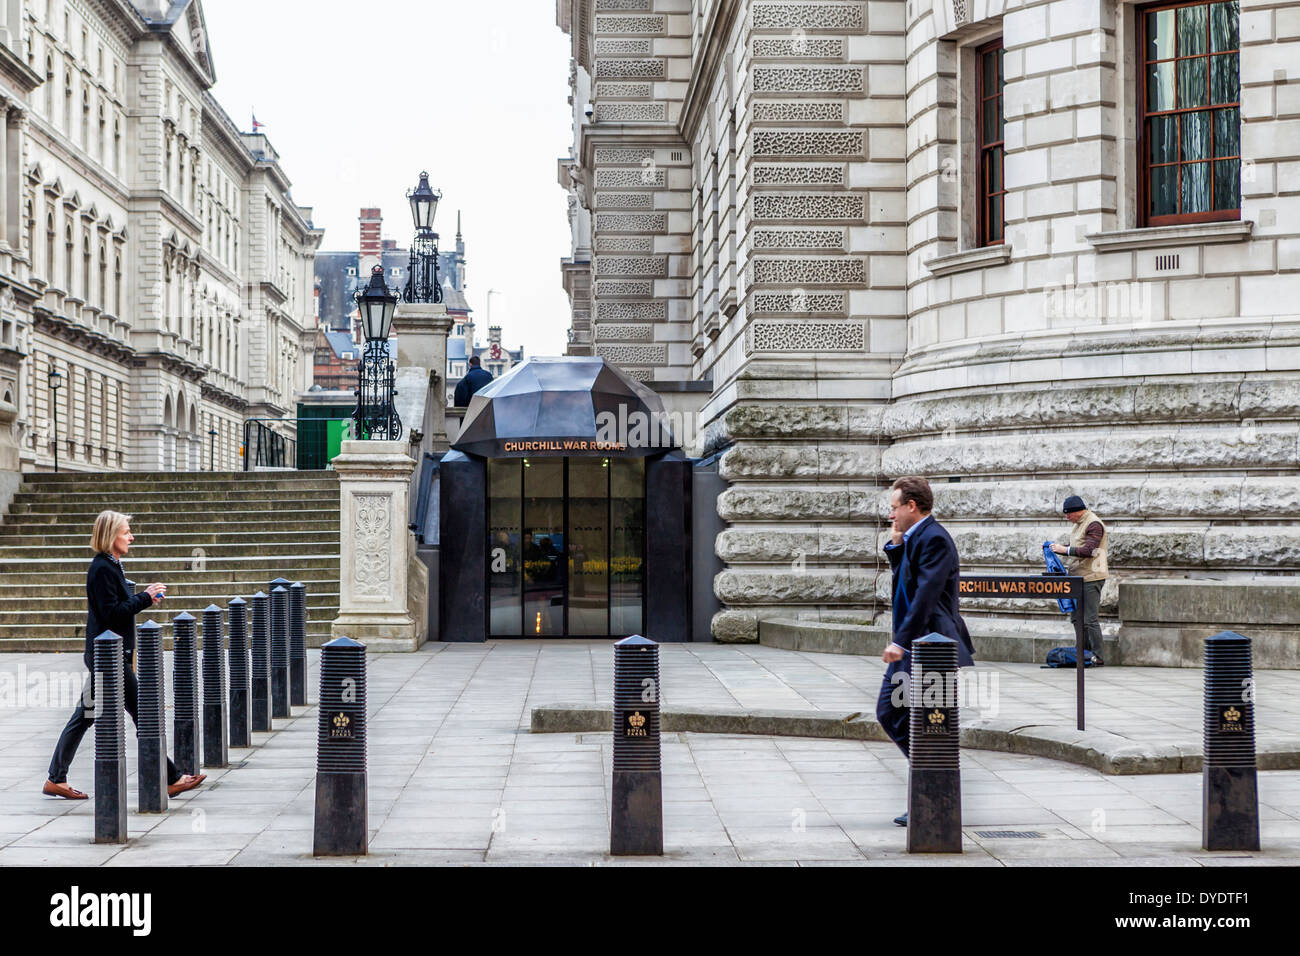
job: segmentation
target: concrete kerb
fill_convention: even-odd
[[[1030,724],[998,719],[975,719],[960,728],[962,748],[1044,757],[1090,768],[1107,775],[1194,773],[1201,771],[1202,757],[1200,743],[1184,742],[1161,744],[1144,743],[1103,731],[1078,731],[1068,727]],[[715,708],[695,707],[687,710],[666,708],[661,713],[663,732],[679,732],[825,738],[888,742],[888,738],[873,715],[860,712]],[[586,733],[613,732],[613,709],[589,704],[551,704],[532,708],[530,729],[531,733]],[[1300,770],[1300,736],[1271,741],[1258,747],[1258,765],[1261,770]]]

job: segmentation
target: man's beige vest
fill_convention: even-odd
[[[1108,575],[1107,556],[1108,533],[1103,522],[1103,533],[1100,544],[1094,551],[1092,557],[1066,556],[1065,561],[1069,573],[1073,575],[1081,575],[1085,581],[1103,580]],[[1069,542],[1071,549],[1080,547],[1085,543],[1086,531],[1089,525],[1100,520],[1088,509],[1079,521],[1072,525]]]

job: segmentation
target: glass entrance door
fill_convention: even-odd
[[[642,459],[572,458],[489,459],[488,464],[488,570],[489,637],[621,637],[643,631],[644,552],[644,463]]]

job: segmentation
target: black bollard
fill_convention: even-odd
[[[187,612],[183,612],[172,619],[174,652],[173,673],[174,726],[174,762],[180,775],[194,775],[199,773],[200,733],[199,710],[199,672],[194,617]]]
[[[221,608],[213,603],[203,610],[203,654],[202,658],[203,678],[203,766],[219,768],[228,766],[226,665]]]
[[[249,670],[250,657],[249,653],[247,623],[247,603],[242,598],[234,597],[228,602],[229,614],[228,667],[229,691],[229,747],[251,747],[250,719],[251,689]]]
[[[269,624],[269,598],[264,592],[259,591],[251,598],[251,729],[260,733],[272,730],[270,681],[271,667]]]
[[[288,587],[288,619],[290,683],[290,703],[294,706],[307,706],[305,625],[306,621],[305,586],[300,582],[296,582]]]
[[[1260,850],[1254,707],[1254,689],[1251,639],[1237,633],[1225,631],[1205,639],[1203,802],[1203,850]]]
[[[354,856],[367,854],[368,824],[366,753],[366,677],[365,646],[346,637],[340,637],[323,645],[321,656],[313,854],[317,856]]]
[[[614,738],[610,851],[612,855],[663,855],[663,845],[659,670],[658,644],[635,634],[614,644]]]
[[[278,585],[271,591],[270,600],[271,679],[272,718],[291,717],[288,680],[289,676],[288,647],[288,593],[284,587]]]
[[[126,764],[124,719],[124,662],[122,637],[110,631],[105,631],[94,639],[95,689],[95,757],[94,792],[95,810],[94,843],[127,843]]]
[[[165,729],[165,673],[161,626],[150,619],[138,626],[137,650],[138,694],[136,722],[138,743],[138,779],[139,813],[164,812],[168,804],[167,783],[167,745]]]
[[[957,684],[957,645],[953,639],[935,633],[912,642],[909,711],[909,744],[910,758],[908,804],[907,849],[909,853],[962,853],[961,797]]]

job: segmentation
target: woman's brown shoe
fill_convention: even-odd
[[[67,785],[66,782],[60,783],[54,783],[53,781],[47,780],[43,786],[42,791],[46,795],[57,796],[69,799],[87,799],[88,795]]]
[[[168,796],[172,797],[196,787],[206,779],[206,775],[201,774],[197,775],[187,775],[183,776],[173,784],[168,785]]]

